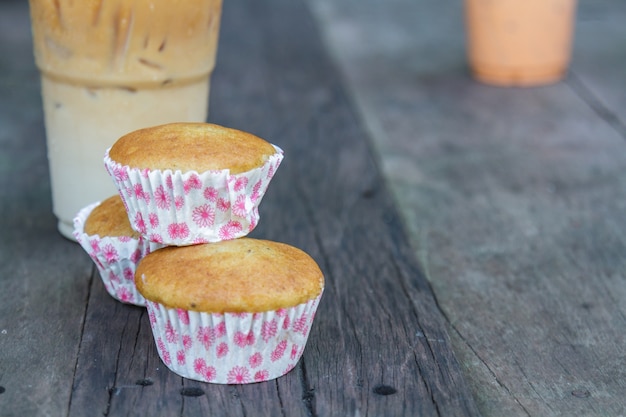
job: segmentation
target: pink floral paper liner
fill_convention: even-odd
[[[83,231],[85,223],[91,212],[102,202],[97,202],[89,205],[80,210],[74,219],[74,235],[77,241],[95,263],[107,292],[118,301],[139,306],[145,306],[145,299],[136,289],[134,278],[137,263],[149,253],[161,248],[166,245],[150,241],[142,237],[138,239],[129,236],[111,237],[95,235],[89,235]]]
[[[283,158],[283,150],[274,145],[276,153],[269,157],[263,166],[243,173],[231,175],[228,169],[199,173],[195,171],[186,172],[167,170],[142,170],[119,164],[109,157],[109,147],[105,154],[104,161],[106,170],[112,178],[125,204],[133,228],[153,241],[170,245],[180,246],[234,239],[245,236],[255,228],[259,220],[258,206]]]
[[[295,367],[304,350],[322,293],[315,298],[294,307],[261,313],[206,313],[166,307],[161,304],[148,300],[146,305],[157,350],[162,361],[169,369],[180,376],[199,381],[220,384],[245,384],[271,380],[286,374]]]

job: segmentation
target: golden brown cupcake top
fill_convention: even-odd
[[[263,312],[292,307],[313,299],[321,293],[324,283],[324,277],[316,262],[304,251],[283,243],[249,238],[241,238],[232,240],[182,247],[167,247],[151,253],[141,260],[136,270],[135,279],[137,289],[148,300],[162,304],[169,308],[175,308],[212,313],[239,312]]]
[[[109,152],[109,156],[113,161],[133,168],[157,170],[172,170],[204,172],[211,170],[229,169],[231,174],[242,173],[261,166],[277,151],[272,144],[250,133],[213,124],[212,123],[173,123],[136,130],[123,136],[114,143]]]
[[[102,237],[110,237],[129,236],[135,238],[139,238],[139,233],[132,229],[124,206],[122,200],[119,195],[115,195],[103,201],[92,210],[85,222],[84,228],[84,232],[89,235],[98,235]]]

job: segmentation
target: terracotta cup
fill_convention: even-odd
[[[567,71],[571,56],[576,5],[576,0],[465,0],[465,10],[468,58],[472,75],[478,80],[485,83],[504,86],[530,86],[554,83],[563,78]]]

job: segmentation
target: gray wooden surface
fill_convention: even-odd
[[[486,416],[625,416],[626,408],[626,3],[618,0],[580,0],[570,77],[556,85],[531,89],[498,88],[477,84],[468,76],[464,52],[462,1],[309,0],[373,141],[385,175],[400,208],[420,264],[431,283],[481,413]]]
[[[346,92],[343,81],[319,39],[318,29],[305,3],[291,0],[229,0],[225,2],[217,69],[212,82],[210,120],[256,133],[284,148],[286,157],[261,205],[261,221],[253,236],[283,241],[307,250],[320,264],[328,283],[303,358],[292,372],[276,381],[242,386],[220,386],[185,380],[166,370],[156,354],[144,309],[120,304],[107,295],[89,258],[78,245],[59,236],[51,210],[38,77],[32,58],[26,1],[0,1],[0,416],[199,416],[204,415],[371,416],[475,416],[479,414],[451,346],[443,314],[412,250],[398,212],[380,170],[366,130]],[[189,397],[189,388],[202,395]]]

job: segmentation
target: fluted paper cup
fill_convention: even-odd
[[[195,380],[219,384],[244,384],[271,380],[286,374],[295,367],[304,350],[322,293],[317,297],[294,307],[259,313],[208,313],[172,308],[147,300],[147,308],[151,326],[158,353],[161,359],[170,370],[183,377]]]
[[[77,241],[95,263],[106,290],[115,299],[124,303],[140,306],[145,306],[145,299],[136,289],[134,278],[137,263],[149,253],[165,246],[159,243],[150,241],[142,237],[136,238],[129,236],[123,236],[113,237],[109,236],[89,235],[84,232],[84,225],[91,212],[101,203],[95,202],[81,209],[73,220],[74,226],[74,236]]]
[[[259,220],[258,208],[272,178],[283,158],[283,151],[275,145],[276,153],[270,156],[263,166],[238,174],[230,174],[228,169],[204,172],[138,169],[122,165],[112,160],[107,149],[104,160],[106,169],[112,178],[118,189],[127,209],[132,227],[150,240],[164,244],[180,246],[221,241],[245,236],[255,228]]]

